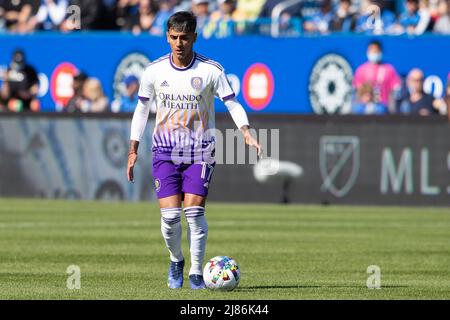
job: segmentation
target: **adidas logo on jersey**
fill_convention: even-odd
[[[166,82],[168,81],[163,81],[160,86],[163,87],[167,87],[170,85]]]

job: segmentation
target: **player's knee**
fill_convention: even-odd
[[[186,218],[191,234],[195,234],[198,237],[207,237],[208,231],[208,225],[205,216],[205,211],[204,207],[198,206],[194,206],[190,207],[186,207],[184,210]]]
[[[162,208],[161,211],[161,216],[162,226],[167,226],[169,227],[178,224],[181,220],[181,208]]]
[[[186,193],[185,196],[184,200],[184,204],[185,208],[192,207],[203,207],[204,209],[206,202],[206,198],[207,197],[198,195]]]

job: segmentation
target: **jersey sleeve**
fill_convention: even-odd
[[[148,67],[143,73],[141,78],[140,85],[138,93],[139,99],[146,101],[151,100],[153,100],[154,94],[154,86],[152,77],[152,73]]]
[[[214,92],[215,96],[219,98],[223,101],[225,101],[231,99],[235,97],[235,94],[227,78],[224,70],[222,70],[217,76],[214,86]]]

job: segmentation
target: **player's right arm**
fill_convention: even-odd
[[[128,155],[127,174],[128,181],[134,182],[134,167],[137,161],[139,143],[142,138],[143,137],[151,108],[153,96],[153,85],[151,81],[150,73],[146,69],[143,74],[138,95],[139,97],[137,105],[132,118],[130,137],[130,143]]]
[[[140,98],[134,113],[131,125],[130,143],[128,155],[127,176],[129,182],[134,182],[134,178],[133,171],[137,158],[139,143],[144,134],[147,121],[150,110],[150,100],[145,100]]]

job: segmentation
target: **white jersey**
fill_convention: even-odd
[[[153,145],[152,150],[157,158],[168,160],[178,156],[191,158],[195,160],[208,161],[214,156],[214,139],[215,121],[214,98],[218,97],[223,101],[233,99],[235,95],[226,77],[224,70],[220,64],[194,52],[193,59],[186,68],[180,68],[174,65],[170,54],[164,56],[149,64],[142,75],[140,87],[138,95],[141,100],[149,100],[156,108],[156,118],[153,136]]]

